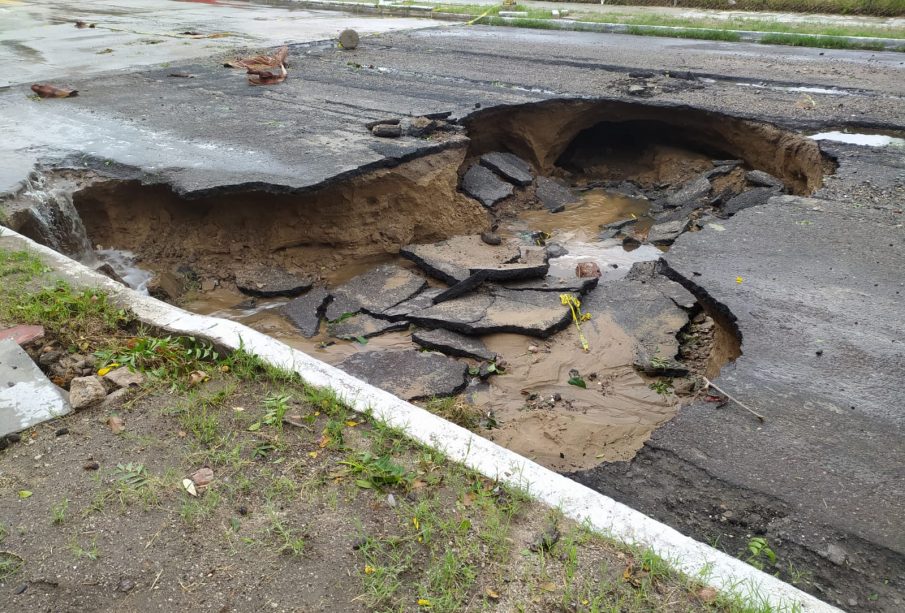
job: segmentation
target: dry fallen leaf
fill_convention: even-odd
[[[226,62],[224,66],[232,68],[244,68],[248,70],[252,70],[259,71],[280,66],[285,65],[288,54],[288,46],[283,46],[273,55],[259,55],[246,58],[241,58]]]
[[[30,89],[41,98],[59,98],[72,97],[77,95],[78,91],[73,89],[63,88],[47,84],[33,84]]]
[[[247,77],[251,85],[269,85],[281,83],[286,79],[287,73],[285,68],[281,63],[279,75],[267,70],[256,70],[249,68],[247,73]]]
[[[552,592],[556,591],[557,587],[555,583],[551,582],[543,582],[545,583],[541,583],[539,587],[544,591],[548,592]]]
[[[475,499],[475,494],[472,492],[466,492],[462,498],[462,504],[466,507],[470,507],[473,503]]]
[[[202,467],[194,472],[191,476],[191,479],[196,486],[200,488],[205,486],[212,482],[214,478],[213,470],[207,467]]]
[[[107,421],[108,426],[115,435],[125,430],[124,422],[122,418],[114,415],[109,417]]]
[[[489,599],[494,600],[499,600],[500,596],[499,593],[494,590],[490,587],[486,587],[485,590],[485,594]]]
[[[197,496],[197,491],[194,482],[190,479],[187,478],[182,480],[182,485],[187,493],[193,496]]]

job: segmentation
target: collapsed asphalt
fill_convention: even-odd
[[[833,197],[834,202],[783,200],[746,210],[715,229],[681,237],[665,259],[669,275],[736,319],[744,355],[715,382],[767,416],[763,425],[736,407],[697,402],[659,430],[633,461],[604,466],[574,477],[700,539],[714,539],[729,552],[744,555],[746,536],[764,533],[779,555],[812,578],[798,585],[848,609],[900,611],[905,600],[905,502],[902,381],[905,314],[901,308],[902,214],[905,180],[900,156],[828,144],[840,167],[816,196]],[[900,130],[905,123],[903,54],[767,48],[763,46],[483,28],[454,27],[365,38],[357,51],[345,53],[326,43],[293,47],[290,79],[276,88],[254,88],[215,59],[190,65],[76,79],[79,98],[36,102],[26,99],[27,85],[0,92],[7,110],[0,123],[9,136],[6,154],[17,148],[35,161],[123,173],[194,196],[259,188],[268,191],[305,190],[442,148],[444,144],[420,139],[377,140],[363,124],[391,116],[448,112],[462,118],[479,108],[535,102],[557,97],[629,98],[630,85],[642,84],[647,102],[667,107],[691,105],[803,129],[861,126]],[[0,191],[14,189],[31,168],[21,165],[4,173]],[[176,69],[196,75],[192,80],[168,77]]]

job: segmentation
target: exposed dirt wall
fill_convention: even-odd
[[[466,153],[464,144],[387,169],[378,170],[308,194],[286,195],[251,192],[188,200],[180,197],[165,186],[143,186],[137,181],[110,181],[95,183],[75,193],[74,200],[92,243],[132,250],[145,258],[159,261],[190,256],[209,263],[224,255],[232,261],[276,262],[304,267],[320,247],[331,254],[342,253],[358,256],[397,252],[401,246],[412,242],[431,241],[482,230],[489,224],[485,211],[477,202],[458,193],[456,172]]]
[[[497,107],[473,114],[465,122],[472,140],[469,154],[473,156],[495,150],[508,149],[530,161],[541,173],[548,174],[576,137],[584,131],[601,123],[654,122],[662,127],[664,143],[681,143],[690,149],[708,152],[712,155],[743,160],[752,167],[763,170],[780,178],[798,195],[809,194],[820,186],[827,164],[820,152],[817,143],[803,136],[766,123],[750,121],[704,110],[682,107],[660,107],[633,102],[578,100],[557,100],[535,104],[512,107]]]

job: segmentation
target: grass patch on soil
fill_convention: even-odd
[[[728,30],[704,29],[679,29],[666,31],[647,28],[640,26],[631,26],[626,30],[629,34],[645,36],[652,36],[706,40],[712,40],[732,42],[736,42],[740,40],[740,36],[736,33]]]
[[[241,350],[222,357],[198,339],[137,334],[130,314],[116,309],[103,293],[61,286],[32,255],[0,251],[0,324],[19,323],[24,313],[48,330],[45,342],[57,347],[67,337],[81,353],[83,339],[106,360],[115,359],[149,375],[141,389],[109,406],[95,406],[20,434],[22,440],[0,451],[0,587],[24,583],[31,586],[22,594],[0,589],[0,610],[50,608],[108,609],[125,607],[136,610],[196,608],[200,601],[213,609],[387,611],[722,611],[770,610],[716,592],[677,572],[650,552],[629,548],[568,520],[517,491],[475,473],[365,415],[352,413],[331,390],[310,387],[294,374],[270,368]],[[459,409],[445,401],[434,408],[450,413]],[[53,577],[54,590],[42,588],[45,577]],[[108,424],[112,413],[120,418],[118,430]],[[42,296],[45,309],[34,309],[35,296]],[[58,313],[65,312],[78,324],[64,322]]]
[[[849,49],[881,51],[885,49],[885,45],[879,42],[863,41],[852,41],[846,38],[827,36],[816,36],[797,34],[784,34],[778,33],[765,35],[759,42],[765,44],[823,48],[836,49]]]

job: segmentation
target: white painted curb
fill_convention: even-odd
[[[807,612],[826,612],[840,610],[733,557],[683,535],[674,529],[473,433],[237,322],[195,314],[138,293],[45,246],[40,245],[9,229],[0,227],[0,248],[28,249],[78,286],[100,288],[108,292],[117,303],[132,310],[142,322],[176,333],[204,337],[224,347],[235,349],[241,346],[274,366],[296,372],[309,384],[318,387],[331,387],[350,408],[359,412],[371,411],[374,417],[402,431],[412,439],[440,450],[450,459],[461,463],[489,478],[526,490],[537,500],[562,510],[565,516],[621,541],[650,549],[670,562],[674,568],[720,590],[736,593],[755,602],[766,602],[778,610],[799,610]]]

